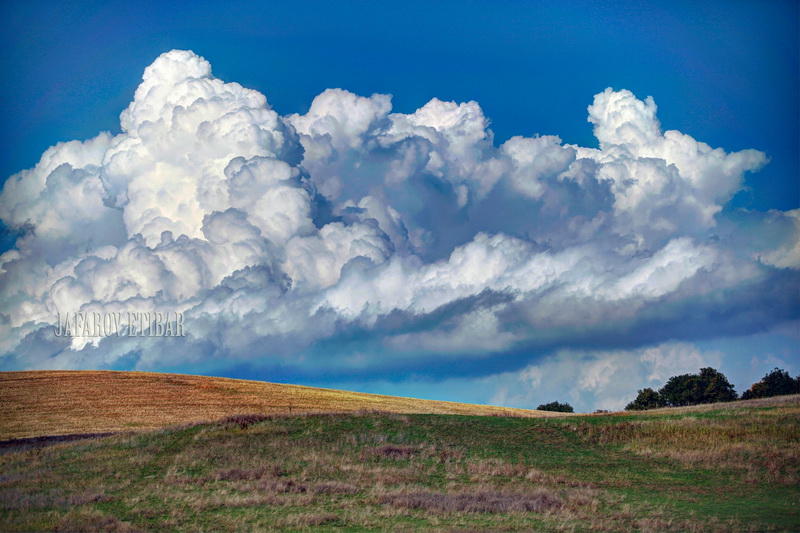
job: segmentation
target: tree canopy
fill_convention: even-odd
[[[671,377],[659,392],[662,399],[667,406],[683,406],[719,402],[732,401],[738,398],[733,386],[722,373],[710,367],[700,369],[699,374],[685,374]]]
[[[734,388],[725,375],[713,368],[708,367],[700,369],[699,374],[684,374],[671,377],[663,387],[657,392],[651,388],[640,389],[636,398],[626,406],[626,410],[641,410],[662,407],[671,407],[730,401],[736,400],[738,396]]]
[[[665,404],[659,393],[651,388],[639,389],[636,399],[629,403],[625,408],[627,410],[643,410],[656,408],[665,406]]]
[[[759,381],[755,383],[746,391],[742,394],[742,399],[750,399],[800,393],[800,376],[795,379],[791,377],[789,373],[776,367]]]

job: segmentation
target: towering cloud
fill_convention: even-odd
[[[392,113],[390,95],[360,96],[335,88],[316,96],[307,114],[279,116],[260,93],[213,77],[209,62],[191,52],[175,50],[162,55],[146,69],[134,99],[120,117],[120,133],[59,144],[47,150],[36,166],[8,178],[0,196],[0,220],[21,233],[14,248],[0,255],[0,368],[97,367],[218,371],[243,366],[313,379],[321,376],[484,375],[520,369],[551,352],[566,357],[583,347],[608,350],[642,348],[666,342],[754,332],[799,317],[800,237],[797,212],[727,212],[722,208],[743,185],[745,173],[758,170],[768,159],[757,150],[728,153],[676,131],[662,131],[654,101],[608,88],[587,108],[599,148],[566,145],[556,136],[514,137],[497,146],[479,103],[432,100],[412,114]],[[64,338],[53,335],[57,315],[69,312],[119,312],[154,309],[184,312],[186,338],[146,337]],[[667,364],[671,352],[661,350],[655,369]],[[601,383],[587,373],[588,387]]]

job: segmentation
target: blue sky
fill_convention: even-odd
[[[0,88],[3,152],[0,167],[3,177],[34,164],[43,150],[58,141],[87,138],[102,130],[118,131],[118,115],[131,98],[142,69],[159,54],[173,48],[191,49],[210,60],[217,76],[263,92],[279,113],[305,112],[312,98],[326,88],[340,87],[365,96],[377,92],[394,94],[394,109],[409,113],[435,96],[452,101],[478,100],[491,120],[498,141],[514,135],[558,134],[567,142],[589,145],[595,142],[584,112],[593,95],[607,87],[626,88],[643,97],[651,94],[659,104],[659,116],[666,129],[676,129],[728,150],[754,148],[767,152],[771,163],[760,172],[747,177],[748,190],[739,194],[732,205],[757,209],[800,207],[800,130],[798,124],[800,87],[797,1],[731,1],[712,2],[575,1],[571,2],[284,2],[180,2],[7,2],[2,5],[5,28],[0,41],[7,52],[0,61],[8,81]]]
[[[657,386],[669,375],[712,365],[730,374],[740,391],[776,365],[800,373],[800,210],[800,11],[797,1],[733,2],[307,2],[303,3],[197,2],[5,2],[1,8],[4,84],[0,84],[0,171],[8,182],[0,197],[0,253],[0,368],[105,368],[177,371],[315,384],[368,391],[531,407],[555,399],[572,401],[579,409],[618,408],[641,386]],[[185,312],[191,336],[182,344],[170,339],[102,339],[98,344],[56,339],[49,333],[56,311],[109,311],[157,307]]]

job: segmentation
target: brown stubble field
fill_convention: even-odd
[[[28,371],[24,372],[0,372],[0,440],[41,436],[157,429],[187,423],[215,420],[239,413],[290,414],[321,412],[352,412],[364,410],[405,413],[524,416],[528,417],[553,416],[557,414],[540,411],[386,396],[273,383],[212,377],[140,372],[90,371]]]

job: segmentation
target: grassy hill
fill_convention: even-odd
[[[555,416],[549,412],[378,395],[274,383],[201,376],[138,372],[92,371],[27,371],[23,372],[0,372],[0,440],[40,436],[153,429],[200,421],[208,421],[239,413],[283,414],[317,412],[347,412],[365,410],[405,413],[537,416]]]
[[[371,412],[234,416],[217,421],[39,446],[8,446],[0,456],[0,531],[235,531],[324,529],[385,530],[704,531],[800,531],[800,395],[772,399],[652,412],[581,416],[533,417],[379,413]]]

